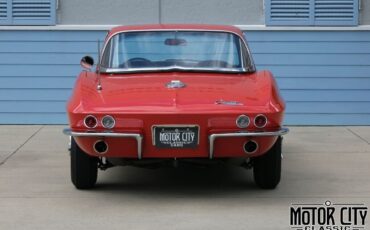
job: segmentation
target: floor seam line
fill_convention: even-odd
[[[354,135],[362,140],[369,145],[370,145],[370,143],[365,139],[350,129],[351,128],[345,128]]]
[[[37,130],[28,138],[26,139],[24,143],[23,143],[16,149],[10,154],[1,162],[0,161],[0,166],[6,163],[7,161],[8,160],[14,155],[26,144],[37,134],[46,126],[44,125],[42,126]]]

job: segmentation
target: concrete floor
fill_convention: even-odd
[[[258,189],[253,183],[251,171],[235,167],[222,167],[203,169],[186,168],[176,169],[140,169],[129,167],[118,167],[99,172],[98,185],[96,189],[88,191],[77,191],[70,182],[69,165],[69,157],[67,149],[68,138],[61,133],[63,126],[0,126],[0,221],[0,229],[162,229],[280,229],[289,229],[289,211],[291,203],[322,203],[328,200],[339,203],[363,203],[370,208],[370,127],[291,127],[291,131],[284,139],[284,152],[282,181],[276,190],[268,191]],[[366,228],[370,229],[370,219],[368,214]]]

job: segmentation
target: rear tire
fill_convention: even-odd
[[[279,184],[281,176],[281,155],[282,137],[278,137],[277,141],[269,151],[263,155],[254,159],[253,162],[254,179],[256,184],[263,189],[274,189]]]
[[[87,154],[82,150],[78,146],[73,137],[71,139],[71,178],[72,182],[77,189],[88,189],[93,188],[97,180],[98,158],[96,157],[92,157]]]

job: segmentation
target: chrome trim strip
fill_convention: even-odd
[[[289,129],[285,127],[282,127],[280,130],[272,132],[243,132],[225,133],[221,133],[213,134],[209,135],[209,158],[212,159],[213,159],[214,146],[214,142],[216,138],[229,137],[252,137],[271,136],[278,136],[287,134],[289,131]]]
[[[217,101],[216,99],[215,104],[220,105],[236,106],[240,106],[244,105],[243,103],[236,101],[226,101],[222,99],[218,100]]]
[[[125,69],[121,68],[105,68],[103,67],[101,68],[104,73],[129,73],[144,72],[163,71],[161,72],[170,71],[190,71],[194,72],[198,71],[211,72],[215,72],[236,73],[240,73],[249,72],[244,68],[204,68],[188,67],[174,66],[170,66],[168,67],[159,67],[139,68],[129,68]]]
[[[137,147],[138,153],[137,151],[138,159],[142,159],[142,142],[143,138],[141,134],[133,133],[123,133],[103,132],[75,132],[68,128],[66,129],[64,129],[63,132],[64,134],[69,136],[86,137],[105,137],[124,138],[132,138],[136,139],[137,143]]]
[[[140,29],[138,30],[130,30],[118,31],[110,35],[110,36],[106,38],[105,43],[102,50],[101,49],[100,54],[103,56],[105,52],[107,46],[110,41],[115,35],[123,33],[138,32],[155,32],[170,31],[168,32],[174,31],[174,32],[178,31],[182,31],[209,32],[217,32],[230,33],[236,35],[243,43],[248,53],[248,57],[250,62],[250,66],[245,66],[244,60],[242,60],[242,55],[240,55],[241,60],[243,65],[241,69],[243,73],[249,71],[253,72],[257,70],[256,69],[252,55],[244,35],[244,33],[242,37],[239,34],[232,31],[224,30],[220,30],[214,29],[216,30],[209,29],[211,30],[201,29]],[[100,63],[97,63],[97,64],[103,73],[111,73],[115,72],[112,70],[116,70],[118,69],[107,68],[102,66],[100,61]],[[218,70],[219,72],[219,69],[212,69],[212,71]],[[134,71],[127,71],[126,69],[126,72],[136,72]],[[158,69],[154,68],[152,69],[158,71]],[[144,69],[140,69],[141,72]],[[182,70],[186,70],[188,69],[184,69]],[[235,71],[231,71],[229,72],[233,72]],[[241,72],[240,69],[239,72]]]

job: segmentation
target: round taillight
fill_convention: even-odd
[[[254,125],[258,128],[264,128],[266,126],[267,122],[267,117],[265,115],[261,114],[260,114],[256,116],[254,120]]]
[[[115,120],[112,116],[108,115],[107,115],[103,117],[102,120],[102,125],[104,128],[111,129],[115,126]]]
[[[94,128],[96,127],[98,123],[96,117],[92,116],[93,115],[89,115],[85,117],[84,121],[84,125],[88,128]]]
[[[240,115],[236,120],[236,123],[237,127],[241,128],[245,128],[248,127],[248,126],[250,122],[250,120],[248,116],[244,115]]]

